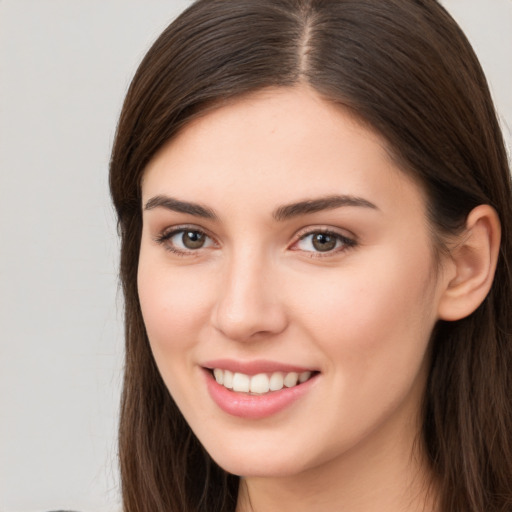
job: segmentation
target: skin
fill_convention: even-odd
[[[454,275],[435,265],[423,190],[391,160],[383,140],[341,108],[333,106],[307,87],[264,90],[222,107],[189,124],[152,159],[145,172],[143,182],[143,226],[138,277],[139,297],[152,351],[166,385],[199,440],[223,469],[242,476],[238,511],[395,511],[435,510],[426,490],[432,482],[418,441],[420,406],[427,371],[429,338],[439,315],[439,307]],[[258,420],[235,417],[221,410],[207,392],[202,364],[221,357],[244,362],[262,359],[318,370],[314,383],[300,399],[276,414]],[[337,194],[361,198],[375,206],[342,206],[277,220],[272,215],[279,206]],[[198,204],[216,213],[213,219],[156,206],[148,209],[144,206],[158,195]],[[353,245],[338,242],[334,251],[318,252],[305,234],[327,230],[354,241]],[[197,249],[184,249],[180,233],[164,241],[156,239],[183,226],[206,233],[205,245]]]

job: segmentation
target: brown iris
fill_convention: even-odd
[[[182,237],[182,242],[184,246],[188,249],[196,249],[200,248],[204,245],[205,241],[205,234],[197,231],[184,231]]]
[[[336,237],[327,233],[315,233],[312,238],[312,243],[315,249],[320,252],[324,252],[329,251],[335,248],[337,241]]]

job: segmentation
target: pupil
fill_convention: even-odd
[[[319,251],[325,252],[334,249],[336,244],[336,238],[330,235],[323,233],[317,233],[313,238],[313,246]]]
[[[191,231],[192,232],[184,232],[182,239],[184,245],[189,249],[196,249],[202,247],[204,244],[205,235],[199,232],[195,232]]]

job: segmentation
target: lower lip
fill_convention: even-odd
[[[218,407],[228,414],[242,418],[249,419],[261,419],[269,417],[278,413],[286,408],[305,395],[310,389],[317,377],[316,375],[305,382],[290,388],[284,388],[281,390],[272,392],[262,395],[251,395],[244,393],[234,392],[217,383],[210,371],[205,370],[208,391],[211,397]]]

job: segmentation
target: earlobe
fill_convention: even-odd
[[[452,271],[444,286],[444,290],[439,303],[438,314],[440,319],[450,321],[458,320],[468,316],[479,307],[486,297],[492,285],[498,259],[501,236],[501,225],[496,211],[489,205],[479,205],[470,212],[467,219],[465,231],[460,236],[450,251],[450,264]]]

